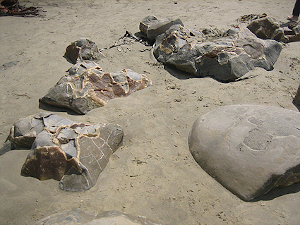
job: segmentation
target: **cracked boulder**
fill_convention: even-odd
[[[257,198],[273,189],[286,187],[291,185],[300,181],[300,113],[295,111],[275,107],[265,106],[241,105],[233,105],[218,108],[202,116],[195,121],[190,132],[188,141],[190,151],[198,164],[209,174],[230,191],[242,199],[248,201]]]
[[[34,177],[41,180],[54,179],[60,181],[59,185],[61,189],[69,191],[78,191],[87,190],[94,186],[100,174],[106,166],[110,157],[122,143],[123,137],[123,131],[120,126],[112,124],[99,124],[91,125],[82,123],[78,123],[51,113],[41,113],[21,119],[12,126],[8,139],[13,145],[23,148],[32,148],[21,170],[22,175]]]
[[[282,45],[278,42],[274,40],[265,40],[258,38],[247,28],[241,29],[233,28],[226,31],[219,31],[216,29],[204,29],[199,32],[192,31],[180,25],[173,25],[164,33],[158,36],[154,45],[154,55],[159,62],[176,67],[181,70],[192,74],[197,77],[205,77],[209,76],[219,81],[224,82],[234,81],[240,78],[248,72],[256,67],[260,67],[268,71],[272,70],[275,63],[282,49]]]
[[[97,46],[94,42],[86,38],[81,38],[76,41],[72,42],[66,49],[65,56],[67,58],[74,64],[80,61],[89,60],[99,60],[101,56],[102,55]]]
[[[50,89],[49,91],[40,101],[51,105],[69,108],[80,114],[85,114],[91,110],[105,105],[110,100],[117,97],[124,97],[129,95],[134,92],[146,88],[153,83],[145,75],[141,75],[129,69],[118,72],[110,73],[104,72],[95,62],[79,62],[68,70],[68,74],[62,77],[55,86]]]

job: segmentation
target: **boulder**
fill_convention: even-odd
[[[100,52],[96,44],[92,41],[86,38],[81,38],[76,41],[72,42],[66,49],[65,56],[67,58],[73,63],[75,64],[76,63],[79,61],[90,60],[99,60],[102,54]]]
[[[59,185],[61,189],[69,191],[76,191],[87,190],[94,186],[100,174],[104,169],[108,162],[109,158],[117,149],[121,145],[123,137],[123,132],[120,126],[112,124],[99,124],[91,125],[72,121],[50,113],[41,113],[21,119],[12,126],[8,140],[20,147],[27,148],[31,142],[31,151],[28,155],[26,160],[21,170],[22,175],[34,177],[41,180],[54,179],[60,181]]]
[[[179,69],[192,74],[197,77],[204,77],[209,76],[219,81],[226,82],[233,81],[241,77],[256,67],[260,67],[269,71],[273,69],[273,66],[280,54],[282,47],[279,42],[272,40],[264,40],[257,38],[248,28],[242,29],[233,28],[223,32],[210,29],[205,29],[199,33],[195,33],[180,25],[172,25],[165,33],[158,36],[154,45],[154,55],[158,61],[168,65],[174,66]]]
[[[146,16],[140,23],[139,28],[143,34],[145,34],[147,38],[151,41],[155,41],[156,37],[161,34],[167,31],[172,25],[177,24],[184,26],[181,20],[180,19],[176,19],[176,20],[166,18],[162,19],[158,19],[157,17],[153,16]]]
[[[117,97],[124,97],[129,95],[134,92],[146,88],[153,83],[145,75],[141,75],[129,69],[118,72],[110,73],[104,72],[95,62],[79,62],[68,70],[68,74],[62,77],[55,86],[51,88],[47,94],[39,101],[52,105],[69,108],[80,114],[85,114],[91,110],[105,105],[110,100]]]
[[[300,181],[300,113],[295,111],[269,106],[237,105],[231,105],[218,108],[202,116],[195,121],[190,132],[188,140],[190,151],[198,164],[209,174],[229,190],[245,201],[249,201],[258,197],[276,188],[281,188],[289,186]]]

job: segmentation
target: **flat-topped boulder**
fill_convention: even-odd
[[[195,121],[190,132],[188,141],[190,151],[197,162],[201,167],[204,170],[229,190],[242,199],[248,201],[256,198],[276,188],[281,188],[289,186],[300,181],[300,113],[295,111],[269,106],[237,105],[220,107],[202,116]]]

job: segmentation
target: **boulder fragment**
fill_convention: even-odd
[[[79,61],[90,60],[99,60],[101,56],[102,55],[97,46],[94,42],[86,38],[81,38],[76,41],[72,42],[66,49],[65,56],[66,57],[73,63],[75,64]]]
[[[162,19],[158,19],[157,17],[153,16],[146,16],[140,23],[139,28],[143,34],[145,34],[147,38],[151,41],[155,41],[156,37],[161,34],[167,31],[172,25],[179,24],[182,26],[184,26],[181,20],[180,19],[176,19],[176,20],[166,18]]]
[[[95,62],[79,62],[67,71],[70,73],[61,78],[56,85],[49,90],[49,91],[40,101],[51,105],[69,108],[80,114],[85,114],[91,110],[105,105],[110,100],[117,97],[124,97],[129,95],[134,92],[146,88],[153,83],[145,75],[141,75],[129,69],[113,73],[105,73]]]
[[[300,113],[295,111],[275,107],[265,106],[241,105],[233,105],[218,108],[202,116],[195,121],[190,132],[188,141],[190,150],[194,158],[201,167],[204,170],[229,190],[245,201],[249,201],[269,192],[270,190],[289,186],[300,181]]]
[[[76,191],[87,190],[94,186],[100,174],[106,166],[110,157],[122,143],[123,136],[123,132],[120,126],[112,124],[100,124],[90,125],[82,123],[77,123],[50,113],[41,113],[21,119],[13,125],[8,140],[13,143],[17,143],[19,147],[28,148],[29,142],[26,137],[22,138],[23,134],[29,136],[32,143],[31,150],[21,170],[21,175],[31,176],[41,180],[52,179],[60,181],[59,185],[61,189],[69,191]],[[15,131],[22,131],[22,133],[14,132]]]

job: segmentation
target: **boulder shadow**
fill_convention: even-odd
[[[288,187],[282,188],[274,189],[267,193],[268,194],[262,195],[262,196],[250,201],[250,202],[265,201],[270,201],[278,197],[285,195],[292,194],[296,193],[300,191],[300,183],[296,183]]]
[[[79,114],[72,110],[67,108],[56,106],[51,105],[44,103],[40,101],[39,102],[39,109],[40,109],[51,112],[55,113],[56,112],[65,112],[69,114],[70,115],[80,116],[82,114]]]
[[[167,65],[164,64],[164,69],[171,75],[181,80],[184,80],[192,78],[196,78],[198,76],[195,76],[187,72],[182,71],[173,66]],[[198,78],[200,78],[199,76]]]

